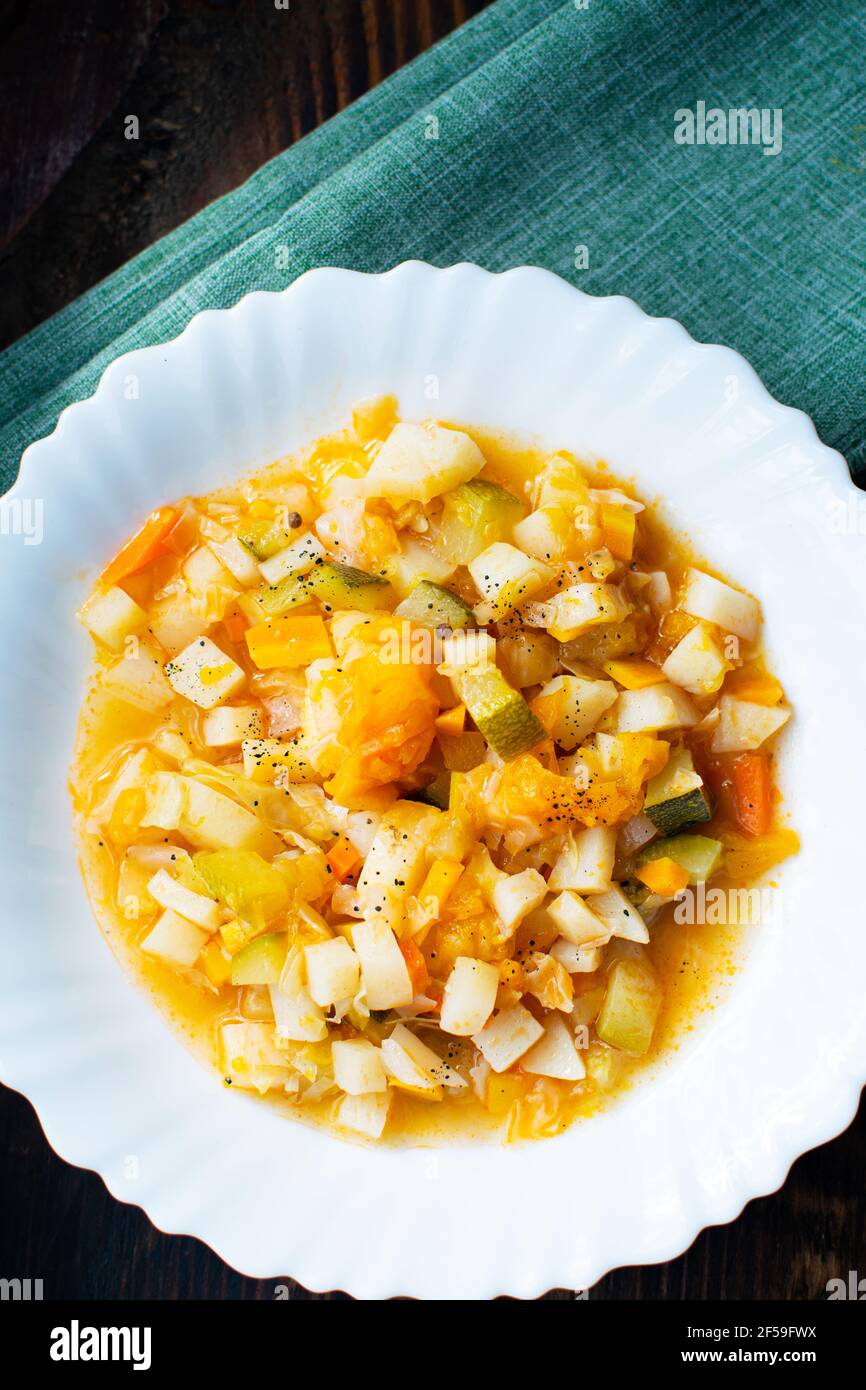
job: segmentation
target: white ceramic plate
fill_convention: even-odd
[[[329,269],[310,272],[282,294],[250,294],[230,311],[201,313],[175,341],[124,355],[106,371],[93,398],[65,410],[53,435],[28,448],[5,517],[27,526],[27,501],[43,505],[43,543],[0,536],[0,608],[5,655],[0,674],[0,872],[3,886],[0,1076],[33,1099],[51,1145],[68,1161],[97,1170],[115,1196],[141,1205],[160,1229],[194,1234],[249,1276],[292,1275],[314,1291],[339,1287],[361,1297],[487,1298],[502,1293],[532,1298],[553,1286],[586,1288],[611,1267],[673,1258],[708,1224],[730,1220],[748,1199],[778,1187],[796,1155],[838,1133],[852,1119],[866,1070],[866,939],[859,904],[866,755],[861,726],[866,654],[859,632],[866,596],[866,557],[853,488],[843,458],[821,445],[808,418],[773,401],[744,360],[726,348],[697,345],[676,322],[649,318],[627,298],[589,298],[540,269],[492,275],[467,264],[444,270],[409,262],[380,277]],[[611,466],[666,502],[668,514],[718,566],[762,598],[771,657],[797,713],[784,742],[783,783],[804,850],[778,874],[784,910],[763,930],[725,1002],[656,1076],[603,1114],[541,1144],[420,1150],[361,1148],[278,1117],[265,1105],[222,1089],[171,1034],[155,1007],[116,965],[93,920],[76,867],[65,783],[90,643],[72,616],[94,575],[151,508],[181,494],[203,492],[343,424],[357,398],[394,391],[405,418],[439,418],[520,430]]]

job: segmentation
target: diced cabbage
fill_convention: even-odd
[[[700,719],[700,713],[691,700],[682,690],[670,683],[662,683],[638,690],[624,690],[620,692],[611,712],[615,731],[636,733],[665,731],[671,729],[694,726]]]
[[[220,706],[207,712],[202,723],[202,740],[206,747],[226,747],[241,744],[243,740],[262,737],[263,726],[261,709],[255,705],[238,705],[236,706]]]
[[[631,612],[631,604],[628,598],[617,586],[601,583],[580,583],[566,588],[539,606],[538,623],[560,642],[568,642],[594,626],[619,622]]]
[[[553,866],[548,881],[548,889],[558,892],[567,888],[583,894],[603,893],[610,887],[616,852],[617,833],[615,827],[594,827],[568,836],[561,852]]]
[[[164,868],[160,868],[148,882],[148,893],[161,907],[171,910],[209,932],[216,931],[222,920],[222,912],[219,905],[212,899],[183,885]]]
[[[382,1093],[359,1095],[344,1095],[335,1109],[335,1122],[339,1127],[372,1139],[380,1138],[387,1123],[391,1098],[391,1091],[387,1090]]]
[[[602,966],[602,947],[579,946],[563,937],[559,937],[550,947],[549,954],[571,974],[584,973],[593,973]]]
[[[533,708],[555,742],[568,752],[574,750],[594,729],[599,719],[617,700],[617,689],[613,682],[602,680],[586,680],[574,675],[559,675],[545,684],[533,704]]]
[[[476,611],[483,621],[501,619],[552,581],[555,576],[553,569],[506,542],[496,542],[480,553],[468,566],[471,576],[485,603]]]
[[[610,926],[598,916],[584,900],[571,890],[564,890],[548,906],[549,916],[566,939],[577,946],[589,946],[605,944],[612,934]]]
[[[170,703],[173,697],[172,689],[165,677],[161,657],[153,647],[144,641],[138,640],[137,653],[124,656],[105,672],[102,680],[105,686],[136,707],[146,710],[158,710]]]
[[[263,824],[253,812],[194,778],[171,772],[158,772],[151,775],[145,784],[146,808],[141,822],[143,826],[154,826],[167,830],[177,830],[197,848],[218,850],[227,849],[250,849],[270,857],[284,849],[284,842]]]
[[[504,874],[494,886],[492,896],[492,905],[505,930],[509,933],[513,932],[526,915],[542,903],[547,893],[547,884],[543,876],[531,867],[517,874]]]
[[[219,1064],[222,1075],[232,1085],[264,1092],[277,1086],[285,1086],[289,1079],[289,1068],[287,1059],[275,1045],[273,1025],[265,1022],[244,1021],[222,1023],[219,1032]]]
[[[595,896],[593,900],[593,910],[608,927],[612,936],[637,943],[647,943],[649,939],[648,928],[640,913],[620,889],[614,885],[607,892]]]
[[[407,898],[416,892],[426,872],[426,844],[442,813],[435,808],[400,800],[381,819],[358,881],[357,899],[361,912],[372,919],[374,913],[380,925],[397,926],[402,919]]]
[[[401,1022],[393,1030],[389,1039],[400,1046],[417,1065],[429,1073],[437,1084],[454,1089],[464,1089],[468,1083],[447,1060],[443,1060],[437,1053],[423,1042],[420,1037]]]
[[[362,977],[368,1006],[372,1010],[383,1010],[406,1006],[411,1003],[414,993],[407,966],[393,932],[386,922],[378,920],[359,920],[352,928],[352,943],[361,963]]]

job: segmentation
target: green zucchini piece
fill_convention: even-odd
[[[526,508],[520,499],[497,484],[481,479],[475,479],[460,485],[445,495],[439,533],[440,548],[454,564],[466,565],[494,542],[510,539],[512,528],[524,516]]]
[[[422,580],[394,610],[396,616],[426,627],[436,629],[443,627],[454,629],[472,628],[477,626],[472,608],[453,592],[430,581]]]
[[[441,810],[449,809],[451,777],[451,772],[445,771],[440,773],[427,785],[408,795],[407,799],[434,806]]]
[[[305,576],[289,574],[273,585],[265,585],[253,591],[251,597],[257,601],[267,619],[278,617],[296,607],[301,606],[311,601],[311,593],[305,581]]]
[[[278,983],[287,953],[288,937],[286,933],[275,933],[258,937],[247,944],[234,956],[231,966],[231,984],[236,985],[266,985]]]
[[[654,970],[647,959],[632,957],[617,959],[609,971],[604,1000],[595,1025],[597,1036],[604,1042],[632,1056],[644,1056],[649,1050],[662,999],[662,992]]]
[[[719,840],[699,835],[681,834],[664,838],[650,844],[639,853],[636,860],[638,866],[658,858],[669,857],[687,871],[691,884],[703,881],[710,877],[720,862],[723,847]]]
[[[511,687],[497,667],[490,665],[476,665],[461,671],[455,679],[459,694],[477,728],[491,748],[504,758],[511,758],[532,748],[546,738],[546,732],[520,692]]]
[[[687,825],[708,821],[712,815],[712,804],[700,775],[695,771],[691,751],[684,746],[673,750],[664,769],[648,782],[643,812],[663,834],[670,835]]]
[[[307,590],[319,600],[327,611],[338,609],[351,609],[359,611],[370,611],[384,607],[392,593],[390,583],[380,576],[372,575],[356,568],[332,562],[324,562],[315,565],[310,573],[305,577]]]
[[[222,850],[218,851],[200,851],[193,856],[194,867],[210,893],[226,906],[237,917],[261,927],[288,906],[289,894],[283,875],[254,850]]]
[[[259,518],[247,518],[237,529],[237,537],[248,550],[260,561],[268,559],[291,544],[294,538],[288,530],[277,522]]]

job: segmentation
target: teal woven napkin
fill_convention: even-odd
[[[864,21],[858,0],[821,0],[821,4],[739,3],[735,0],[500,0],[479,16],[24,338],[0,357],[0,484],[9,486],[25,445],[51,431],[63,407],[91,393],[106,365],[122,351],[174,337],[203,308],[228,307],[251,289],[281,289],[310,267],[328,264],[378,272],[410,257],[444,265],[464,258],[496,270],[527,262],[545,266],[592,294],[628,294],[650,313],[674,316],[699,340],[724,342],[745,354],[777,397],[812,414],[822,438],[845,453],[854,467],[866,467],[864,264],[866,260],[866,129],[863,104]],[[726,114],[753,108],[759,113],[755,124]]]

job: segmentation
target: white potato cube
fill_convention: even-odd
[[[623,690],[612,708],[613,724],[616,732],[656,732],[685,727],[691,727],[699,721],[701,715],[687,694],[671,683],[661,683],[650,687],[633,691]]]
[[[601,716],[614,704],[617,698],[617,688],[613,682],[602,680],[587,680],[574,675],[560,675],[547,682],[539,693],[538,700],[544,703],[537,710],[553,740],[569,753],[592,732]]]
[[[413,999],[413,989],[407,966],[393,931],[386,923],[377,921],[359,921],[352,927],[352,938],[355,951],[360,959],[362,975],[368,1006],[371,1010],[382,1010],[407,1006]]]
[[[172,689],[164,675],[162,658],[153,647],[143,640],[139,640],[136,654],[122,657],[104,674],[103,683],[125,700],[136,707],[147,710],[159,709],[170,703],[173,697]]]
[[[431,1070],[414,1058],[398,1040],[392,1036],[384,1039],[381,1045],[382,1062],[391,1083],[407,1091],[424,1094],[430,1098],[441,1099],[442,1092],[441,1082],[435,1078]]]
[[[291,993],[285,991],[282,980],[279,985],[273,984],[268,986],[277,1035],[290,1041],[303,1042],[322,1042],[327,1036],[327,1026],[322,1008],[316,1004],[306,988],[292,981]]]
[[[591,945],[603,945],[611,938],[611,929],[577,894],[570,890],[565,890],[548,905],[549,915],[563,936],[577,946]]]
[[[180,883],[164,868],[160,868],[147,884],[150,895],[161,907],[171,910],[209,932],[215,931],[221,924],[223,917],[222,910],[217,902],[203,894],[192,890]]]
[[[713,623],[747,641],[753,641],[757,638],[760,625],[760,609],[756,600],[703,572],[693,568],[688,570],[685,594],[681,605],[684,612]]]
[[[262,1093],[276,1086],[284,1087],[289,1079],[288,1061],[275,1045],[273,1026],[265,1021],[224,1022],[219,1029],[219,1064],[222,1075],[234,1085],[247,1089],[254,1089]]]
[[[204,710],[209,710],[235,695],[246,684],[246,676],[242,668],[224,653],[209,637],[199,637],[164,666],[165,673],[175,692]]]
[[[367,475],[367,490],[372,494],[400,500],[414,500],[426,505],[434,497],[472,479],[483,469],[485,462],[482,452],[470,437],[463,432],[436,425],[421,425],[402,422],[394,426],[372,463]]]
[[[522,1057],[520,1065],[522,1072],[575,1082],[585,1078],[585,1068],[576,1046],[574,1036],[559,1015],[554,1014],[545,1021],[543,1036]]]
[[[749,751],[756,749],[781,728],[790,718],[790,710],[777,707],[770,707],[724,695],[719,702],[719,722],[713,737],[711,747],[713,752],[719,753]]]
[[[203,743],[209,747],[226,747],[240,744],[245,739],[262,737],[263,728],[261,709],[254,705],[238,705],[236,706],[220,706],[207,712],[202,723]]]
[[[340,1001],[353,998],[360,985],[360,960],[345,938],[338,936],[333,939],[305,947],[305,957],[309,992],[315,1003],[322,1007],[327,1007]]]
[[[649,940],[649,932],[646,924],[639,911],[618,887],[613,886],[606,893],[594,896],[593,908],[598,917],[609,927],[611,936],[638,943],[646,944]]]
[[[554,569],[506,542],[496,542],[480,553],[468,566],[473,581],[485,600],[485,616],[500,618],[529,599],[555,577]]]
[[[107,590],[94,594],[82,607],[78,615],[79,619],[90,632],[112,650],[120,650],[126,637],[142,628],[147,621],[147,613],[127,593],[116,585]]]
[[[555,563],[565,559],[574,534],[572,522],[567,511],[560,507],[548,507],[535,510],[515,525],[512,531],[513,541],[521,550],[541,561]]]
[[[628,598],[617,586],[600,583],[579,583],[565,589],[544,603],[546,628],[558,641],[568,641],[597,624],[621,621],[630,612],[632,606]]]
[[[205,544],[194,549],[183,563],[182,571],[190,591],[199,594],[203,593],[209,588],[215,586],[226,589],[237,591],[237,586],[233,577],[213,550]]]
[[[235,535],[226,534],[223,539],[209,541],[209,547],[235,580],[245,588],[261,584],[263,575],[255,558]]]
[[[360,1096],[347,1095],[343,1097],[336,1108],[335,1121],[338,1126],[371,1139],[377,1139],[381,1137],[388,1119],[391,1097],[391,1092],[387,1090],[382,1093],[360,1095]]]
[[[610,886],[616,852],[617,828],[604,826],[591,828],[569,835],[548,879],[548,890],[556,892],[568,889],[584,894],[604,893]]]
[[[465,1088],[468,1082],[446,1061],[422,1041],[420,1037],[404,1024],[400,1023],[393,1030],[389,1039],[400,1046],[417,1065],[430,1074],[437,1084],[457,1089]]]
[[[559,937],[550,948],[548,954],[563,966],[569,974],[592,973],[599,969],[602,963],[602,948],[593,946],[579,946],[563,937]]]
[[[141,943],[141,949],[148,954],[154,955],[176,967],[188,968],[193,965],[209,938],[208,933],[168,908],[163,912],[150,932]]]
[[[504,928],[510,933],[514,931],[526,915],[542,903],[547,893],[547,884],[542,875],[531,867],[519,873],[511,875],[507,874],[500,878],[495,885],[492,894],[492,905]]]
[[[496,1014],[481,1031],[473,1036],[473,1041],[492,1070],[498,1073],[503,1072],[520,1059],[523,1055],[542,1035],[543,1027],[524,1006],[518,1003]]]
[[[470,1037],[482,1029],[493,1011],[499,984],[499,971],[494,964],[463,956],[457,958],[445,984],[440,1023],[443,1031],[458,1036]]]
[[[663,664],[661,669],[667,680],[693,694],[700,695],[715,693],[721,685],[729,665],[721,649],[702,623],[697,623],[681,640],[671,652]]]
[[[361,1095],[383,1092],[387,1089],[387,1076],[379,1049],[366,1039],[355,1038],[348,1040],[337,1040],[332,1043],[332,1058],[335,1083],[349,1095]]]

